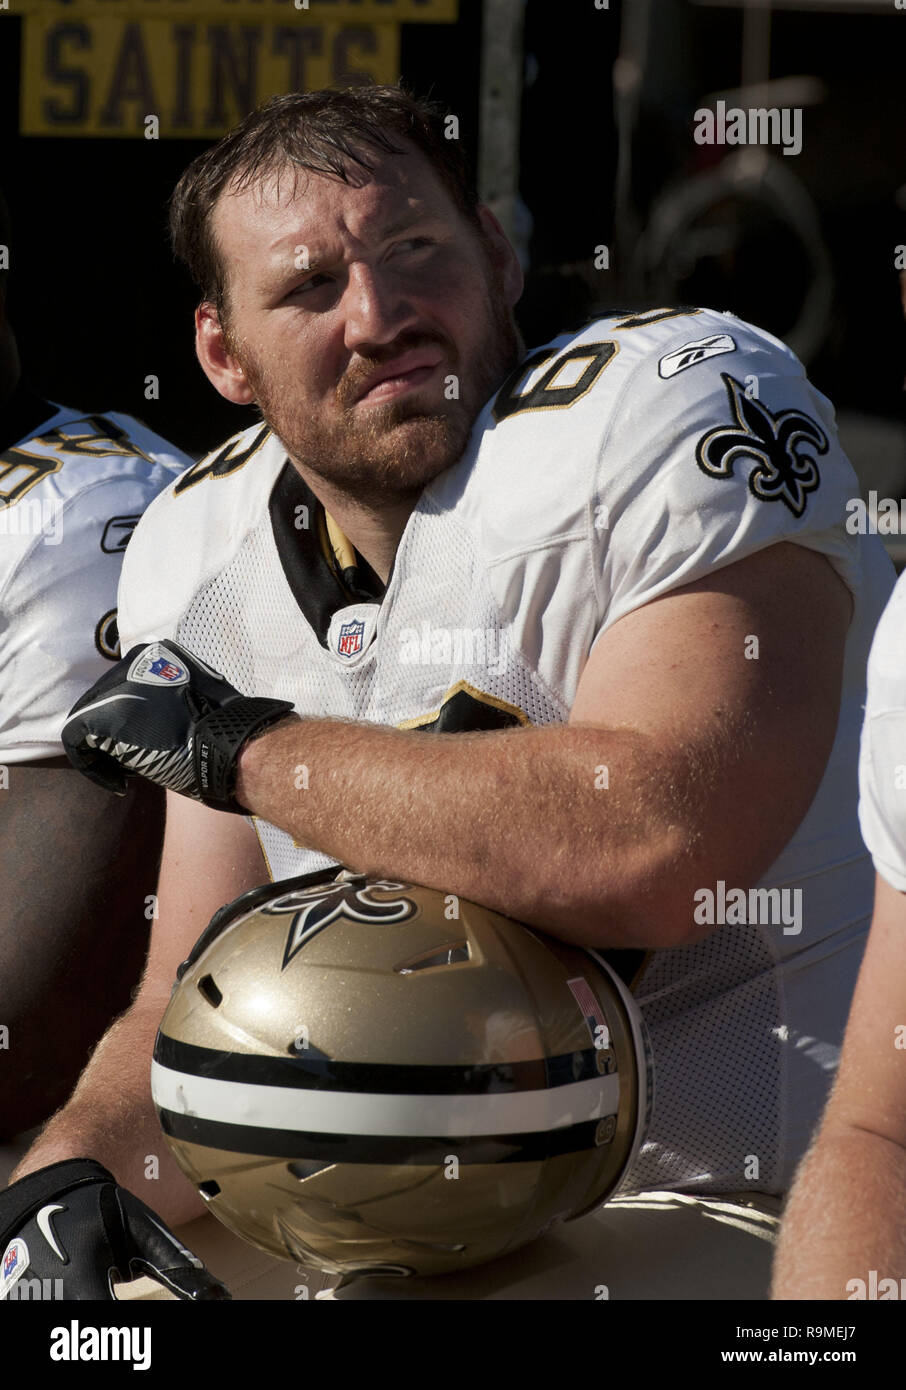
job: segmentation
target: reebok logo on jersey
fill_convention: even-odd
[[[661,358],[658,367],[659,376],[665,380],[690,367],[709,358],[736,350],[736,343],[729,334],[718,334],[687,343]]]
[[[103,552],[110,554],[123,553],[140,518],[139,514],[130,516],[118,516],[110,518],[105,525],[101,540],[101,548]]]

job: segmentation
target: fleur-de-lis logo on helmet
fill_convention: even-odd
[[[813,419],[794,408],[773,415],[759,400],[746,396],[742,383],[722,372],[737,428],[720,427],[703,436],[696,449],[696,461],[702,470],[714,478],[731,478],[738,458],[752,459],[758,464],[749,475],[748,486],[754,496],[763,501],[782,501],[798,519],[803,514],[809,493],[818,487],[821,480],[814,454],[823,455],[828,449],[828,437]]]
[[[398,923],[410,919],[418,909],[410,898],[399,896],[388,901],[371,897],[374,892],[404,893],[407,885],[386,881],[365,882],[353,879],[346,882],[290,892],[266,904],[261,910],[268,914],[293,913],[281,968],[285,969],[288,964],[308,941],[333,921],[343,917],[357,921],[378,924]]]

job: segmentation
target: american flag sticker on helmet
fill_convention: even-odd
[[[598,1048],[608,1048],[610,1044],[609,1030],[600,1003],[584,977],[576,977],[566,981],[580,1008],[593,1041]]]

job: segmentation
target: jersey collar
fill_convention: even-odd
[[[370,565],[354,548],[288,458],[272,487],[269,509],[275,544],[286,579],[300,609],[322,645],[326,646],[331,620],[336,612],[357,602],[380,603],[387,589]],[[299,517],[306,517],[307,526],[298,528]]]

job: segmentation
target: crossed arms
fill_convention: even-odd
[[[605,633],[587,662],[568,726],[472,735],[428,736],[329,721],[288,721],[252,742],[242,756],[237,792],[242,803],[307,844],[357,869],[409,878],[485,903],[571,940],[600,946],[677,945],[692,939],[692,892],[720,877],[743,886],[758,880],[799,825],[819,784],[835,732],[851,597],[822,555],[782,542],[631,613]],[[89,1154],[107,1165],[123,1185],[142,1193],[147,1155],[160,1157],[152,1205],[170,1224],[188,1220],[202,1210],[200,1200],[164,1152],[150,1097],[149,1056],[177,966],[217,908],[268,877],[256,837],[245,821],[170,793],[149,964],[137,1000],[101,1041],[69,1104],[53,1118],[16,1172],[17,1177],[62,1158]],[[311,768],[308,791],[296,791],[292,770],[303,761]],[[759,636],[759,659],[746,660],[746,638]],[[596,768],[608,767],[608,789],[596,788]]]

